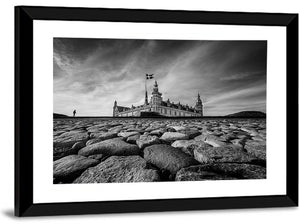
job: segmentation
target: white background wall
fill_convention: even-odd
[[[31,5],[64,6],[99,7],[122,8],[174,9],[224,11],[278,12],[295,13],[299,13],[300,9],[300,0],[275,0],[271,1],[263,0],[208,0],[204,1],[198,0],[153,0],[149,1],[135,0],[54,0],[46,0],[42,1],[34,0],[2,0],[0,4],[1,28],[0,55],[1,61],[0,87],[1,107],[0,112],[1,160],[0,164],[1,168],[0,203],[0,223],[13,223],[17,222],[38,223],[80,223],[84,222],[103,223],[197,223],[241,223],[245,224],[250,223],[298,223],[300,219],[300,210],[296,208],[245,209],[241,210],[205,211],[132,214],[71,216],[32,218],[13,218],[14,189],[14,103],[14,7],[16,5]]]

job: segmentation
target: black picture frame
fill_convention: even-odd
[[[186,11],[127,9],[82,8],[21,6],[15,6],[15,13],[15,216],[63,215],[140,212],[180,211],[187,210],[218,209],[254,208],[298,206],[298,14],[268,13],[226,12]],[[286,149],[287,160],[286,175],[286,194],[282,195],[251,196],[237,197],[192,198],[182,199],[140,200],[116,201],[51,203],[33,204],[33,90],[33,20],[93,21],[94,21],[127,22],[134,22],[198,24],[243,25],[276,26],[286,27],[287,100],[286,111],[287,131],[286,136],[287,140]]]

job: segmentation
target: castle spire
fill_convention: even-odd
[[[203,116],[203,107],[202,100],[201,100],[199,92],[198,91],[197,99],[195,107],[195,110],[198,111],[196,112],[200,114],[200,116]]]
[[[198,93],[197,102],[201,102],[201,100],[199,92]]]

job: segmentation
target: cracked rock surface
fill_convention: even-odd
[[[180,181],[228,180],[241,179],[266,179],[266,119],[262,118],[257,119],[251,118],[205,118],[201,119],[139,118],[61,118],[54,119],[53,132],[53,183],[90,183],[135,182]]]

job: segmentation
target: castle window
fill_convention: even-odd
[[[174,112],[175,114],[176,117],[176,111]]]

